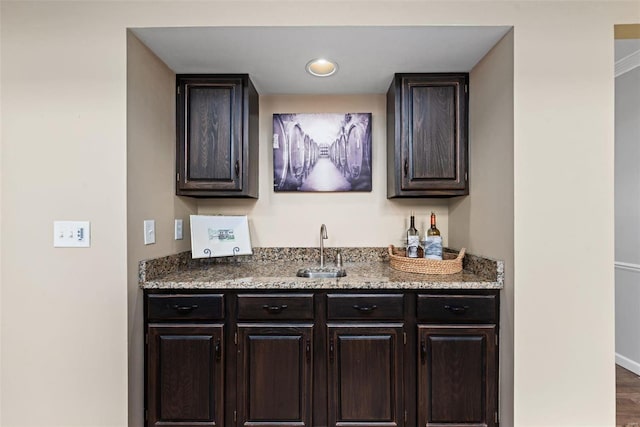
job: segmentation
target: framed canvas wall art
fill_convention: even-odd
[[[330,192],[371,191],[372,164],[371,131],[371,113],[290,113],[290,114],[273,114],[273,144],[274,192]]]

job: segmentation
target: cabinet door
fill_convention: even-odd
[[[257,168],[257,155],[249,152],[250,141],[257,140],[256,129],[253,125],[257,114],[257,95],[247,76],[242,75],[214,76],[203,76],[181,75],[177,77],[178,86],[177,101],[177,131],[178,135],[177,154],[177,194],[191,196],[257,197],[257,189],[253,188],[257,181],[248,167]],[[249,156],[255,157],[254,165],[250,166]]]
[[[223,426],[223,387],[224,383],[223,372],[223,326],[219,324],[150,324],[148,328],[148,354],[147,391],[148,426]]]
[[[312,378],[313,328],[312,324],[240,324],[238,328],[239,357],[238,362],[238,426],[312,426]]]
[[[497,410],[496,337],[495,326],[422,325],[418,327],[419,332],[418,393],[418,418],[420,426],[495,426]]]
[[[393,154],[396,159],[392,170],[394,186],[390,190],[389,197],[417,196],[454,196],[468,194],[467,154],[467,74],[397,74],[395,90],[389,92],[389,108],[396,108],[389,118],[396,123],[388,125],[392,129],[397,128],[393,135],[395,146]],[[397,96],[397,102],[393,102]]]
[[[328,379],[329,387],[329,426],[373,427],[378,426],[400,426],[402,417],[402,391],[403,331],[402,324],[378,324],[330,325],[328,327],[329,347],[328,345],[329,371]]]

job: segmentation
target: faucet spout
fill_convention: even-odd
[[[324,269],[324,245],[323,241],[328,238],[327,234],[326,225],[322,223],[320,230],[320,267]]]

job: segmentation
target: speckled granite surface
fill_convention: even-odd
[[[338,249],[342,252],[347,277],[328,279],[312,279],[295,277],[297,270],[306,267],[317,266],[319,262],[319,248],[253,248],[254,255],[200,260],[192,260],[190,251],[157,259],[140,261],[139,276],[140,286],[145,289],[261,289],[265,288],[278,289],[426,289],[499,289],[503,288],[504,268],[503,262],[466,254],[463,263],[464,272],[450,275],[427,275],[408,273],[394,270],[389,267],[387,248],[327,248],[325,252],[327,264],[332,265]]]

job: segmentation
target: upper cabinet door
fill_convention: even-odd
[[[441,74],[397,74],[387,94],[388,160],[388,198],[401,197],[448,197],[468,194],[468,145],[467,141],[468,127],[467,105],[468,101],[468,74]]]
[[[258,153],[257,145],[258,131],[258,96],[248,76],[244,75],[177,75],[177,187],[176,194],[180,195],[202,197],[257,197],[258,187],[257,183]]]

